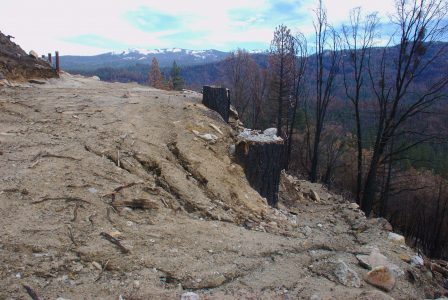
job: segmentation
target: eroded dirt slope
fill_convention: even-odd
[[[44,299],[117,299],[120,295],[125,299],[178,299],[185,290],[193,290],[204,299],[331,299],[354,299],[371,292],[387,297],[362,280],[366,270],[359,266],[355,255],[369,252],[376,247],[404,272],[389,295],[398,299],[421,298],[435,290],[424,270],[417,269],[402,261],[400,255],[415,255],[411,249],[390,242],[381,222],[368,222],[360,211],[340,197],[328,193],[322,187],[293,179],[282,178],[281,210],[269,208],[266,203],[248,184],[242,169],[232,161],[228,149],[236,133],[215,113],[200,105],[200,95],[190,92],[166,92],[129,84],[112,84],[66,74],[60,79],[51,79],[44,85],[22,85],[16,88],[6,87],[0,90],[0,299],[26,299],[28,295],[23,285],[29,286]],[[343,285],[331,269],[342,260],[362,279],[359,287]],[[216,143],[210,143],[192,132],[217,135]],[[318,191],[321,200],[313,201],[309,196],[310,188]],[[418,279],[410,280],[406,272],[409,268]]]
[[[45,78],[52,78],[57,77],[56,71],[46,62],[29,55],[19,46],[13,42],[13,37],[9,37],[0,32],[0,86],[5,83],[1,80],[27,81],[34,78],[38,79]]]

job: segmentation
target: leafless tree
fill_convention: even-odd
[[[315,101],[314,105],[315,115],[315,123],[312,143],[310,151],[311,162],[310,179],[314,183],[318,178],[318,170],[320,150],[319,148],[320,144],[328,107],[334,96],[334,83],[340,63],[340,41],[335,30],[328,25],[326,10],[321,0],[315,12],[314,28],[315,30],[315,58],[314,56],[316,70],[315,87]]]
[[[343,68],[345,93],[352,103],[354,108],[356,130],[357,152],[357,172],[356,195],[356,202],[360,204],[363,178],[363,137],[361,125],[361,119],[360,102],[362,98],[361,94],[362,90],[365,86],[367,80],[368,55],[374,41],[378,19],[376,14],[371,14],[363,17],[361,13],[361,7],[351,9],[350,14],[349,24],[343,26],[342,30],[343,34],[343,41],[346,49],[344,52],[348,58],[343,60]]]
[[[230,85],[231,99],[244,123],[251,128],[256,128],[260,117],[262,104],[265,95],[266,87],[266,74],[257,64],[252,57],[251,54],[244,50],[238,49],[230,54],[226,61],[226,71],[225,69],[226,76]]]
[[[427,111],[438,102],[447,98],[444,89],[448,83],[448,73],[442,74],[434,80],[426,80],[426,85],[424,89],[416,88],[415,81],[425,75],[425,71],[439,59],[446,50],[446,44],[442,45],[437,42],[443,40],[447,37],[447,26],[446,19],[448,12],[448,2],[444,0],[396,0],[395,5],[396,12],[393,16],[392,20],[397,29],[396,33],[390,41],[398,46],[384,48],[379,61],[369,60],[369,75],[372,88],[376,97],[378,108],[378,123],[376,129],[376,136],[371,159],[365,182],[363,196],[361,200],[361,207],[367,216],[371,214],[377,191],[377,180],[378,170],[382,163],[388,160],[392,160],[402,153],[427,140],[427,136],[414,142],[397,145],[391,152],[387,151],[389,144],[399,136],[402,140],[409,132],[405,131],[406,126],[415,117]]]

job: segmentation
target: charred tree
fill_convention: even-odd
[[[284,148],[284,144],[282,139],[276,139],[264,141],[259,141],[247,139],[240,142],[236,145],[236,150],[235,154],[237,162],[244,167],[246,177],[252,187],[259,192],[259,194],[267,199],[269,205],[275,207],[278,201],[278,196],[280,177],[282,167]]]
[[[203,99],[202,103],[207,107],[217,112],[221,115],[225,122],[229,122],[230,106],[230,100],[229,93],[228,89],[222,87],[208,86],[203,86]]]

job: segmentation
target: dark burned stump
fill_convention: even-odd
[[[253,188],[258,191],[261,196],[266,198],[270,206],[276,206],[278,199],[278,195],[283,153],[284,149],[284,144],[281,138],[275,137],[270,140],[267,137],[266,140],[260,139],[244,139],[237,144],[235,150],[235,156],[238,163],[244,167],[246,177]]]
[[[202,103],[209,108],[217,112],[221,115],[225,122],[229,122],[230,108],[230,99],[228,89],[222,87],[208,86],[203,86],[203,99]]]

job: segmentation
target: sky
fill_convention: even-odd
[[[313,31],[312,19],[314,10],[317,4],[316,0],[142,0],[42,0],[38,1],[20,0],[0,0],[0,30],[5,34],[15,36],[14,41],[27,51],[34,50],[40,55],[57,50],[63,55],[91,55],[114,51],[120,51],[128,49],[147,49],[180,48],[199,50],[206,49],[214,49],[226,51],[242,48],[249,50],[263,50],[268,49],[275,27],[283,23],[295,32],[299,31],[310,37]],[[336,27],[347,21],[350,8],[361,7],[364,12],[378,12],[384,21],[393,9],[393,0],[323,0],[327,9],[329,21]]]

